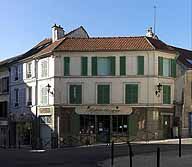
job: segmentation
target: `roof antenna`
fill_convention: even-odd
[[[156,34],[156,7],[157,9],[156,5],[154,5],[154,28],[153,26],[154,32],[154,37]],[[155,4],[155,0],[154,3]]]

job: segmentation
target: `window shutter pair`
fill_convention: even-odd
[[[125,90],[126,88],[125,93],[125,103],[128,104],[134,104],[138,103],[138,85],[136,84],[127,84]]]
[[[97,90],[97,103],[100,104],[109,104],[110,102],[110,86],[108,85],[98,85]]]
[[[137,73],[139,75],[144,75],[144,56],[138,56],[137,59],[137,70],[138,68]]]
[[[70,104],[81,104],[82,102],[82,86],[80,85],[70,85],[69,92],[70,90],[69,94],[70,92],[70,98],[69,96],[70,100]]]
[[[175,79],[176,75],[176,60],[175,59],[171,59],[171,77],[174,77]]]

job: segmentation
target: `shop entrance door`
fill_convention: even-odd
[[[171,133],[170,120],[170,116],[166,115],[164,115],[163,118],[163,128],[164,138],[166,139],[171,138]]]
[[[109,142],[110,140],[110,116],[106,115],[101,115],[97,116],[97,141],[100,142]]]

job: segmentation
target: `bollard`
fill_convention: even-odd
[[[113,167],[114,163],[114,141],[112,141],[111,150],[111,166]]]
[[[158,146],[157,151],[157,167],[160,167],[160,148]]]
[[[179,157],[181,157],[181,134],[179,137]]]
[[[132,167],[132,157],[134,156],[133,153],[131,145],[129,141],[128,141],[127,145],[128,143],[129,152],[130,166],[131,167]]]

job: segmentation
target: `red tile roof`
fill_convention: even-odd
[[[66,38],[60,45],[56,47],[54,51],[95,51],[117,51],[136,50],[154,50],[154,48],[145,37],[107,37],[105,38]]]

